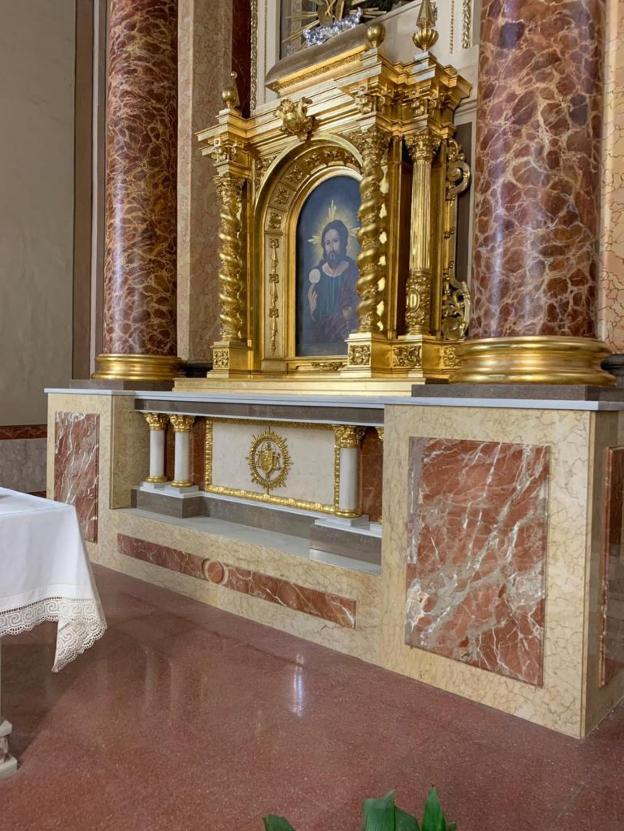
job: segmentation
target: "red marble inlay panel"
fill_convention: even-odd
[[[211,580],[233,590],[333,622],[348,628],[355,628],[356,612],[356,602],[338,595],[304,587],[283,579],[270,576],[262,573],[228,565],[223,563],[211,564],[212,569],[209,574]]]
[[[117,537],[118,541],[118,549],[121,554],[150,563],[197,578],[203,579],[203,558],[166,546],[146,541],[119,533]]]
[[[568,0],[556,3],[551,0],[486,0],[482,3],[476,148],[473,295],[473,319],[470,332],[473,338],[532,335],[593,336],[596,283],[600,185],[599,174],[602,114],[602,71],[605,3],[600,0]]]
[[[547,492],[549,468],[548,447],[448,439],[411,438],[410,443],[408,507],[407,591],[405,640],[407,644],[538,686],[543,682],[544,578],[547,532]]]
[[[601,686],[608,684],[624,666],[624,535],[623,531],[624,481],[624,447],[615,447],[606,449],[606,456],[604,534],[604,546],[602,580],[602,599],[603,621],[601,641],[600,680]]]
[[[191,438],[191,477],[193,484],[199,486],[201,490],[204,488],[205,470],[205,439],[206,419],[200,418],[193,423]]]
[[[382,514],[383,449],[383,445],[375,428],[367,427],[361,445],[359,479],[360,495],[360,503],[362,507],[362,513],[367,514],[371,521],[378,521]]]
[[[98,520],[99,448],[99,415],[68,412],[56,412],[55,420],[54,499],[74,505],[80,524],[84,540],[97,542]]]
[[[214,560],[206,559],[175,549],[118,533],[118,550],[123,554],[201,579],[205,579],[235,591],[255,597],[350,628],[356,628],[356,601],[334,594],[301,586],[284,579],[273,577],[259,572],[233,566]]]
[[[176,215],[177,80],[177,0],[111,0],[109,16],[109,80],[107,100],[106,177],[106,230],[104,276],[104,353],[139,353],[169,356],[176,355]]]
[[[0,426],[0,441],[18,439],[38,439],[47,437],[47,424],[41,425],[18,425]]]

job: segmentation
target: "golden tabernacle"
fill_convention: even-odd
[[[245,119],[240,111],[234,84],[222,94],[225,105],[215,126],[198,133],[202,153],[214,161],[220,205],[220,338],[213,346],[213,368],[206,379],[179,379],[176,390],[225,389],[279,391],[287,378],[291,390],[408,393],[413,385],[430,379],[447,380],[457,365],[456,346],[465,334],[469,312],[468,287],[455,273],[457,196],[470,184],[470,169],[455,135],[454,112],[471,87],[452,67],[442,67],[428,51],[432,31],[422,26],[413,39],[419,50],[411,64],[391,63],[382,55],[383,25],[373,24],[317,64],[301,63],[295,55],[280,62],[266,79],[280,99],[275,108]]]

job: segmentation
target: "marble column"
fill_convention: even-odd
[[[595,338],[595,319],[600,181],[599,174],[602,103],[605,0],[484,0],[482,5],[477,124],[473,312],[469,339],[460,350],[461,366],[453,380],[476,382],[612,383],[612,377],[600,370],[600,362],[608,353],[607,347]]]
[[[359,501],[359,465],[360,443],[364,434],[364,427],[342,426],[334,426],[335,438],[335,512],[337,516],[348,517],[355,517],[360,515],[361,511]]]
[[[144,380],[166,380],[175,376],[179,363],[176,353],[176,192],[177,100],[177,0],[111,0],[109,19],[109,79],[107,99],[105,246],[104,281],[104,354],[98,356],[96,377]]]
[[[150,436],[149,477],[144,481],[154,484],[163,483],[167,481],[165,473],[165,431],[167,423],[167,415],[156,413],[143,413],[149,427]]]
[[[191,470],[191,430],[194,420],[194,416],[184,415],[171,415],[169,418],[174,430],[175,435],[174,462],[174,479],[171,483],[172,487],[185,488],[192,487]]]

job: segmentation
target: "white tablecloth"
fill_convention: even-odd
[[[72,506],[0,488],[0,637],[25,631],[46,620],[58,622],[54,671],[58,671],[93,644],[106,631],[106,623],[87,555],[85,551],[75,510]]]

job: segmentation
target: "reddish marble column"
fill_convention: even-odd
[[[98,377],[165,378],[174,376],[178,360],[176,356],[176,192],[177,98],[177,0],[111,0],[109,24],[109,80],[107,102],[106,234],[104,276],[104,355],[98,357]]]
[[[482,8],[477,125],[473,316],[469,336],[480,344],[467,344],[457,380],[491,380],[609,383],[611,377],[600,374],[599,363],[608,351],[594,339],[600,192],[599,170],[602,111],[602,72],[605,0],[484,0]],[[500,339],[488,344],[483,339]]]

